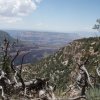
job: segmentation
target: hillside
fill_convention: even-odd
[[[1,45],[5,38],[6,37],[10,42],[14,42],[16,40],[10,36],[7,32],[0,30],[0,45]]]
[[[97,75],[95,70],[97,65],[97,60],[100,64],[100,38],[96,37],[95,38],[91,38],[85,39],[87,38],[76,40],[70,43],[66,46],[58,50],[55,54],[48,57],[33,65],[24,65],[23,70],[24,70],[23,74],[25,79],[29,79],[35,77],[47,77],[49,78],[51,83],[55,83],[57,86],[57,90],[64,91],[67,89],[67,85],[71,83],[73,83],[73,79],[74,79],[76,75],[75,71],[77,68],[77,63],[80,58],[82,60],[80,61],[85,61],[88,56],[89,58],[89,59],[86,65],[86,67],[91,75],[95,76]]]

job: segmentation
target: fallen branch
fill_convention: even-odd
[[[75,100],[82,99],[80,98],[86,99],[86,96],[79,96],[72,98],[68,98],[68,100]]]

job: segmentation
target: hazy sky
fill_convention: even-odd
[[[92,28],[95,23],[97,18],[100,18],[100,0],[0,0],[0,29],[19,29],[32,30],[36,30],[53,31],[66,32],[83,31],[93,31]]]

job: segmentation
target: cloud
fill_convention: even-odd
[[[27,16],[28,15],[37,9],[37,5],[42,1],[40,0],[0,0],[0,18],[2,19],[11,20],[9,19],[14,19],[14,17],[16,21],[15,22],[18,20],[22,20],[20,19],[24,16]]]
[[[18,17],[12,17],[0,16],[0,22],[3,23],[15,23],[19,21],[22,21],[22,18]]]
[[[39,3],[43,0],[34,0],[38,3]]]

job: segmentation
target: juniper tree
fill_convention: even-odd
[[[100,19],[98,19],[96,20],[97,24],[94,25],[93,29],[96,29],[99,33],[100,31]]]

